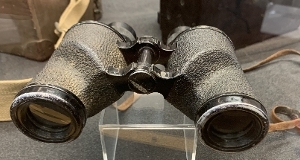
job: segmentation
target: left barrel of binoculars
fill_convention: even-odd
[[[80,134],[86,122],[86,118],[94,115],[120,98],[123,94],[116,90],[114,86],[108,81],[105,70],[110,66],[125,68],[126,64],[123,56],[118,49],[116,41],[125,41],[124,37],[118,32],[112,28],[104,24],[92,21],[86,21],[78,24],[72,27],[66,34],[59,48],[55,51],[43,70],[23,89],[17,95],[13,102],[10,110],[12,120],[19,130],[29,137],[40,141],[56,143],[70,141],[76,139]]]

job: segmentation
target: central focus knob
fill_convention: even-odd
[[[150,72],[152,56],[153,52],[151,48],[147,47],[143,47],[139,52],[140,53],[139,56],[137,64],[137,67],[133,73],[129,76],[128,81],[129,88],[133,91],[137,93],[143,94],[147,94],[152,93],[156,86],[156,82],[155,78]]]
[[[131,90],[137,93],[143,94],[147,94],[152,93],[156,86],[156,81],[154,76],[152,76],[152,74],[145,71],[136,71],[129,76],[128,80],[128,84]]]

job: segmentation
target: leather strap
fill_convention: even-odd
[[[300,124],[300,120],[298,117],[298,119],[286,121],[281,122],[277,123],[271,123],[269,124],[269,128],[268,132],[281,131],[285,130],[294,129],[295,127],[299,128]]]
[[[120,111],[125,111],[133,104],[138,100],[141,95],[134,92],[133,91],[130,95],[130,96],[127,97],[125,101],[121,102],[121,104],[114,103],[113,106],[119,110]]]
[[[269,132],[272,131],[276,131],[290,129],[296,128],[299,132],[300,130],[300,112],[297,110],[291,108],[287,106],[276,106],[272,109],[271,116],[271,120],[275,123],[270,126]],[[288,117],[289,117],[290,121],[286,121],[282,119],[278,116],[278,114],[282,114]]]
[[[278,114],[282,114],[288,117],[292,120],[300,118],[300,112],[297,110],[291,108],[287,106],[276,106],[272,109],[271,116],[271,120],[276,123],[286,121],[282,119],[278,116]]]
[[[252,70],[256,69],[261,66],[271,61],[283,56],[290,54],[295,54],[300,55],[300,52],[297,51],[292,49],[284,49],[282,50],[281,50],[273,54],[265,59],[250,67],[243,69],[244,72],[252,71]]]
[[[56,28],[54,32],[59,36],[60,36],[55,46],[55,48],[57,48],[61,42],[66,32],[70,27],[79,22],[80,18],[82,17],[86,10],[90,2],[90,0],[70,0],[69,4],[61,16],[58,22],[54,23]],[[10,106],[17,93],[32,79],[30,77],[29,79],[15,80],[10,80],[0,81],[0,121],[9,121],[11,120],[10,115]]]
[[[300,118],[299,120],[300,115],[299,111],[286,106],[276,106],[272,108],[271,119],[273,123],[270,123],[269,128],[269,132],[279,131],[292,129],[295,128],[299,129],[300,131]],[[256,69],[265,64],[280,57],[290,54],[293,54],[300,55],[300,52],[297,51],[292,49],[283,49],[285,50],[281,50],[275,53],[263,60],[254,65],[244,69],[243,70],[245,73]],[[277,113],[284,114],[288,116],[292,120],[285,121],[278,117],[277,114]]]

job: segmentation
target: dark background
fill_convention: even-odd
[[[18,131],[12,122],[0,122],[0,159],[8,160],[29,159],[102,159],[102,152],[98,127],[99,119],[99,114],[89,119],[80,137],[74,141],[67,144],[48,144],[37,142],[28,138]],[[300,57],[296,55],[290,55],[262,67],[258,70],[245,74],[253,87],[255,92],[265,106],[269,113],[273,105],[288,105],[295,108],[300,109],[300,91],[298,88],[300,81],[299,77]],[[223,153],[216,151],[204,146],[199,142],[197,152],[197,159],[296,159],[300,159],[300,155],[299,134],[289,131],[270,133],[260,144],[253,148],[244,152],[236,153]],[[159,10],[159,0],[149,0],[145,1],[129,0],[124,1],[120,0],[102,0],[103,8],[103,17],[101,21],[107,23],[114,21],[122,21],[131,25],[136,31],[138,36],[145,35],[151,35],[160,38],[161,33],[157,19],[157,13]],[[299,34],[290,34],[267,43],[238,51],[237,56],[243,66],[248,66],[273,53],[283,48],[292,48],[300,50],[299,38]],[[46,62],[37,62],[11,55],[0,53],[0,80],[27,78],[32,77],[43,68]],[[157,159],[168,159],[168,151],[164,157],[154,158]],[[133,157],[116,157],[119,159],[133,159]],[[140,158],[135,157],[135,159],[142,159],[142,154]],[[143,145],[136,147],[148,147]]]

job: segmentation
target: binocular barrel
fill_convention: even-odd
[[[46,142],[64,142],[73,140],[78,137],[84,126],[87,118],[99,112],[119,99],[124,94],[119,92],[107,78],[105,71],[109,66],[122,67],[126,66],[123,56],[119,50],[116,41],[125,41],[123,36],[107,25],[95,22],[87,22],[76,25],[68,31],[59,47],[53,54],[44,68],[16,97],[11,106],[11,117],[16,126],[25,134],[34,139]]]
[[[205,26],[200,26],[183,30],[179,28],[175,29],[181,32],[174,32],[168,40],[169,45],[177,44],[177,48],[172,54],[168,62],[168,70],[172,71],[185,76],[178,81],[176,81],[170,93],[166,99],[175,107],[177,108],[190,118],[195,121],[198,131],[200,140],[211,147],[218,150],[232,152],[244,150],[254,146],[264,138],[268,130],[268,121],[265,109],[261,103],[255,99],[252,90],[247,81],[235,55],[234,47],[231,41],[223,32],[216,28]]]
[[[186,27],[180,28],[171,34],[166,47],[151,37],[144,37],[137,39],[133,29],[127,25],[119,23],[114,23],[107,25],[98,22],[86,21],[75,25],[67,32],[60,46],[55,51],[45,67],[26,87],[19,92],[11,106],[11,117],[15,125],[26,135],[39,141],[56,143],[74,140],[79,136],[85,124],[87,118],[96,114],[121,98],[125,91],[133,91],[146,94],[153,92],[159,92],[175,107],[195,122],[201,142],[215,149],[230,152],[242,151],[254,146],[264,138],[268,130],[268,121],[264,107],[255,97],[234,54],[234,48],[229,38],[221,31],[213,27],[201,26],[192,28]],[[163,64],[167,70],[155,69],[155,63]],[[133,64],[133,60],[138,62]]]

